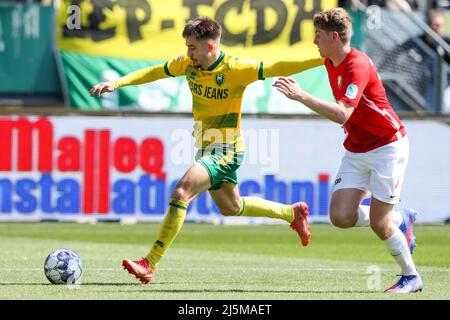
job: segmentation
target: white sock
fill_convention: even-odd
[[[395,227],[399,228],[399,227],[403,220],[402,214],[398,211],[392,211],[392,223],[393,223]]]
[[[401,268],[401,275],[413,275],[417,274],[417,272],[408,247],[407,241],[403,233],[395,226],[395,232],[391,237],[384,241],[388,249]]]
[[[355,223],[354,227],[366,227],[370,226],[370,207],[365,205],[360,205],[358,208],[358,218],[356,223]],[[398,211],[392,211],[392,222],[394,226],[398,228],[402,222],[403,218],[401,213]]]
[[[354,226],[355,227],[366,227],[370,226],[370,207],[365,205],[360,205],[358,208],[358,217],[357,221]]]

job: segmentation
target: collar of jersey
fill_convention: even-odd
[[[223,52],[221,52],[221,54],[217,60],[207,69],[207,71],[211,71],[215,69],[220,63],[224,58],[225,57],[225,53]]]

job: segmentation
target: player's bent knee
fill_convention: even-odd
[[[240,210],[240,205],[238,204],[230,204],[225,207],[219,207],[220,213],[224,216],[235,216],[239,214]]]
[[[179,201],[188,202],[189,200],[189,195],[183,187],[179,186],[177,186],[173,191],[171,197],[171,198]]]
[[[235,216],[239,213],[237,212],[235,212],[227,210],[220,210],[220,213],[224,216]]]
[[[333,214],[331,211],[330,213],[330,220],[333,225],[339,228],[348,228],[353,227],[355,223],[354,220],[344,215],[340,214]]]
[[[239,214],[240,210],[235,208],[219,208],[220,212],[223,216],[235,216]]]
[[[376,221],[372,221],[371,219],[370,224],[370,226],[373,231],[378,232],[376,231],[380,231],[383,229],[383,225],[380,222]]]

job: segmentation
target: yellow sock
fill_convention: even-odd
[[[282,219],[290,223],[294,220],[294,209],[289,205],[282,204],[275,202],[259,198],[253,197],[242,197],[242,205],[240,213],[238,215],[244,216],[263,217],[268,217],[273,218]]]
[[[171,199],[168,211],[161,225],[158,237],[151,249],[150,253],[146,257],[149,261],[151,267],[154,271],[157,265],[164,254],[168,249],[183,225],[185,219],[188,203]]]

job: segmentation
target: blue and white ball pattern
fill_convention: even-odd
[[[82,264],[81,259],[76,253],[71,250],[67,249],[57,249],[49,254],[45,261],[44,265],[44,269],[45,275],[50,282],[54,284],[74,284],[80,279],[82,271]]]

